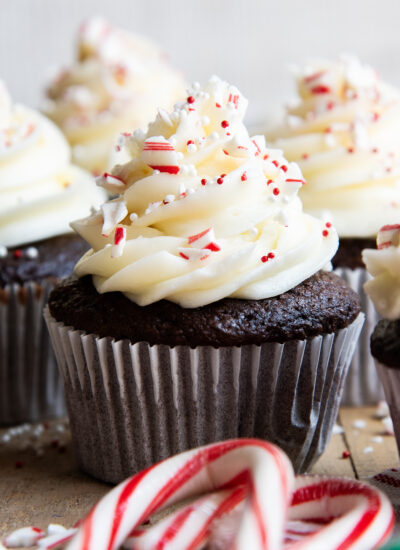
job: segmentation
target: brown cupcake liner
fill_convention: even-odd
[[[400,455],[400,401],[399,397],[400,393],[400,368],[391,368],[380,362],[375,360],[376,369],[383,387],[386,400],[388,404],[392,421],[398,450]]]
[[[0,425],[10,425],[28,421],[33,422],[64,415],[66,411],[62,384],[46,325],[43,319],[43,309],[54,284],[47,282],[40,284],[31,282],[24,285],[12,284],[0,289]]]
[[[370,337],[380,317],[376,311],[372,301],[364,291],[363,287],[364,283],[371,279],[366,269],[360,268],[355,269],[345,268],[338,268],[333,271],[345,280],[351,288],[357,292],[360,298],[361,309],[365,316],[365,322],[361,332],[360,337],[351,362],[345,385],[341,404],[345,406],[353,406],[370,405],[375,404],[384,399],[384,392],[376,370],[375,363],[370,351]]]
[[[306,471],[325,449],[338,411],[346,373],[363,321],[363,313],[348,327],[337,332],[302,341],[220,348],[158,345],[152,346],[144,342],[132,344],[127,340],[116,341],[77,331],[54,320],[46,307],[45,315],[64,382],[72,432],[81,468],[97,478],[115,483],[170,455],[211,442],[240,437],[256,437],[269,440],[281,446],[288,454],[298,472]]]

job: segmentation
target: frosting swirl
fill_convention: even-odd
[[[337,250],[338,238],[336,232],[330,225],[302,212],[297,193],[304,181],[297,164],[287,162],[280,151],[266,148],[264,136],[249,137],[242,121],[248,103],[236,88],[213,76],[203,89],[196,82],[186,100],[176,105],[172,114],[161,111],[145,133],[139,130],[130,135],[122,136],[130,160],[100,177],[98,182],[108,190],[120,193],[118,198],[107,202],[96,215],[73,223],[73,228],[93,247],[76,265],[77,276],[91,274],[98,292],[120,291],[141,306],[166,298],[185,307],[201,306],[228,296],[237,298],[260,299],[278,295],[292,288],[325,266]]]
[[[286,120],[283,125],[270,133],[268,137],[278,147],[282,148],[287,158],[292,161],[298,162],[307,181],[307,185],[301,190],[300,195],[306,211],[317,216],[328,215],[342,237],[368,237],[376,235],[380,227],[386,223],[394,223],[400,215],[400,95],[396,90],[381,81],[373,69],[360,63],[355,57],[343,56],[337,62],[316,61],[305,66],[297,75],[299,101],[293,106],[287,108]]]
[[[183,80],[180,74],[172,69],[166,61],[165,56],[156,46],[146,39],[132,34],[112,26],[100,18],[93,18],[82,25],[78,37],[78,47],[77,62],[71,67],[60,72],[47,91],[48,100],[44,108],[45,113],[61,128],[72,146],[74,162],[93,171],[102,171],[108,167],[110,150],[116,137],[121,132],[130,128],[144,127],[154,116],[158,106],[170,108],[184,90]]]
[[[69,222],[80,212],[82,216],[89,214],[91,206],[98,207],[105,198],[104,192],[95,186],[89,174],[70,164],[70,151],[67,142],[55,125],[37,112],[20,105],[13,105],[4,85],[0,86],[0,245],[8,247],[17,246],[69,232]]]
[[[365,249],[362,254],[363,260],[369,273],[374,277],[364,284],[364,289],[374,303],[376,310],[385,318],[391,320],[400,319],[400,224],[384,225],[379,232],[377,238],[377,250],[369,249]]]

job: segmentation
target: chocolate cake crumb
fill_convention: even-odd
[[[335,256],[333,257],[332,262],[334,268],[345,267],[353,269],[360,268],[365,268],[361,254],[363,249],[367,248],[376,249],[376,238],[340,238],[339,248]]]

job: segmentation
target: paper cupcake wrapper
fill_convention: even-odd
[[[0,289],[0,425],[10,425],[28,421],[33,422],[66,414],[62,384],[46,325],[43,319],[43,310],[50,292],[54,285],[49,282],[38,284],[32,282],[24,285],[12,284]]]
[[[358,406],[375,404],[384,399],[384,392],[377,373],[374,360],[370,351],[370,337],[380,317],[377,313],[372,302],[363,289],[363,284],[371,278],[366,269],[358,268],[353,270],[349,268],[337,268],[334,272],[345,280],[351,288],[357,292],[360,298],[361,309],[365,315],[365,322],[361,332],[359,340],[351,362],[345,385],[341,404],[345,406]]]
[[[400,401],[399,397],[400,393],[400,369],[392,368],[388,367],[379,361],[375,361],[377,371],[384,390],[386,400],[389,406],[390,414],[392,419],[395,436],[400,457]]]
[[[46,308],[45,316],[63,377],[72,433],[76,445],[78,461],[82,469],[100,479],[115,483],[160,460],[182,451],[212,442],[239,437],[256,437],[272,441],[282,447],[293,461],[296,471],[305,471],[320,455],[327,445],[337,414],[346,373],[363,321],[362,314],[348,327],[337,332],[303,341],[217,348],[202,346],[193,349],[187,346],[150,345],[144,342],[132,344],[127,340],[116,341],[81,332],[55,321]]]

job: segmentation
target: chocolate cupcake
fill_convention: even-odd
[[[47,89],[47,100],[44,106],[44,112],[61,128],[72,147],[73,162],[97,174],[101,173],[108,168],[113,145],[120,133],[130,128],[145,127],[154,117],[157,107],[170,109],[175,101],[184,93],[184,80],[180,73],[169,64],[166,55],[156,45],[146,38],[116,27],[98,16],[83,23],[79,31],[76,62],[70,67],[61,70]]]
[[[371,336],[371,352],[375,360],[378,373],[384,389],[386,399],[389,405],[398,447],[400,451],[400,402],[399,398],[400,392],[400,224],[393,224],[382,227],[378,234],[377,241],[377,250],[367,249],[363,251],[363,259],[372,279],[366,283],[364,287],[366,292],[370,297],[379,313],[383,318],[377,324]]]
[[[369,277],[361,260],[362,249],[374,247],[378,229],[386,223],[395,223],[400,215],[400,98],[399,91],[380,81],[376,72],[353,57],[343,55],[337,62],[315,61],[307,64],[297,74],[299,101],[288,109],[285,123],[268,134],[274,145],[282,148],[288,160],[298,162],[307,182],[299,192],[305,211],[333,223],[340,237],[339,249],[332,261],[335,269],[360,295],[362,309],[366,315],[366,321],[350,368],[342,404],[351,405],[373,404],[384,397],[369,349],[370,335],[378,320],[375,308],[362,289]]]
[[[323,451],[335,420],[347,369],[363,320],[356,294],[336,275],[323,271],[336,251],[339,239],[332,226],[302,212],[297,193],[304,181],[297,165],[287,162],[279,151],[266,148],[263,136],[249,137],[242,121],[248,103],[237,89],[214,77],[202,90],[197,83],[170,116],[161,112],[146,133],[137,131],[125,141],[130,161],[99,179],[106,189],[118,189],[119,197],[104,204],[101,211],[72,225],[92,248],[78,263],[74,272],[79,279],[69,279],[53,291],[45,314],[64,380],[72,430],[81,468],[99,478],[114,482],[171,454],[205,443],[236,437],[261,437],[279,443],[288,452],[298,472],[307,469]]]
[[[68,223],[79,209],[83,215],[90,212],[90,207],[99,205],[105,197],[104,192],[96,187],[87,173],[69,163],[69,148],[61,133],[53,124],[38,113],[20,105],[13,105],[5,87],[1,84],[0,91],[0,341],[0,424],[9,424],[42,419],[66,413],[61,382],[59,377],[46,326],[42,319],[42,311],[50,290],[58,280],[71,273],[74,263],[87,248],[87,244],[70,230]]]

